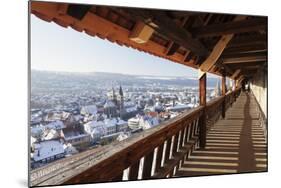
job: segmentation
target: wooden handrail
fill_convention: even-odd
[[[31,186],[57,185],[64,184],[85,183],[111,181],[118,181],[122,180],[124,170],[128,169],[128,180],[138,179],[136,178],[144,179],[159,178],[173,175],[174,168],[177,168],[187,155],[189,151],[195,148],[198,143],[199,125],[199,120],[202,116],[205,107],[199,106],[157,126],[137,134],[121,142],[114,142],[110,145],[104,146],[98,151],[94,150],[90,150],[56,162],[41,168],[31,171]],[[236,90],[224,96],[219,97],[206,104],[206,115],[210,118],[213,116],[208,115],[208,111],[214,108],[219,109],[223,101],[227,98],[232,101],[238,91]],[[143,164],[142,177],[138,174],[140,166],[141,160],[143,160]],[[156,165],[152,168],[153,160]],[[161,166],[161,161],[164,162]],[[216,113],[219,114],[218,110]]]
[[[217,105],[221,103],[222,103],[222,102],[224,98],[224,96],[220,96],[208,102],[206,106],[207,108],[207,109]]]

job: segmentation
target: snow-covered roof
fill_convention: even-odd
[[[55,140],[50,140],[48,141],[40,142],[40,144],[36,144],[35,150],[33,156],[34,161],[38,161],[54,156],[59,154],[63,154],[64,152],[63,144],[59,141]]]
[[[73,144],[67,143],[69,144],[64,144],[63,146],[65,153],[69,155],[69,154],[73,154],[78,153],[77,149],[73,146],[71,145]]]
[[[123,120],[119,118],[117,123],[115,124],[120,125],[128,124],[128,122]]]
[[[137,106],[136,105],[128,108],[125,108],[125,111],[128,113],[137,111]]]
[[[58,131],[54,129],[49,129],[51,130],[45,130],[44,137],[43,135],[43,140],[50,140],[59,138],[60,135]]]
[[[178,104],[175,106],[168,107],[165,109],[170,110],[178,110],[189,109],[193,107],[194,106],[190,106],[190,104],[185,105],[187,104]]]
[[[97,106],[95,105],[90,105],[82,107],[81,112],[81,114],[89,114],[93,115],[97,113]]]
[[[144,116],[140,122],[140,126],[144,129],[148,129],[153,127],[159,124],[159,119],[157,117],[145,116]]]
[[[66,120],[67,118],[71,116],[71,113],[63,111],[61,114],[61,118],[62,120]]]
[[[31,145],[33,145],[37,140],[37,139],[31,136]]]
[[[135,106],[135,103],[131,101],[127,101],[125,102],[124,103],[124,107],[130,107]]]
[[[50,121],[61,120],[66,120],[71,114],[71,113],[63,111],[64,112],[50,112],[46,117],[46,121]]]
[[[83,116],[79,114],[74,116],[75,121],[78,121],[83,119]]]
[[[31,115],[31,122],[36,123],[40,123],[42,121],[42,117],[41,117],[37,114],[33,114],[35,115]]]
[[[115,128],[117,121],[114,117],[113,119],[105,119],[104,122],[105,126],[108,127],[113,127],[114,126]]]
[[[121,132],[116,139],[116,140],[121,141],[127,139],[129,136],[123,132]]]
[[[46,128],[50,129],[54,129],[57,130],[65,128],[65,126],[63,122],[59,120],[55,120],[57,121],[53,121],[49,123],[46,125],[45,124]]]
[[[84,129],[85,127],[89,127],[96,128],[94,127],[104,126],[104,122],[102,121],[90,121],[84,124]]]
[[[67,141],[80,138],[86,137],[89,135],[85,134],[77,134],[75,135],[69,135],[65,136],[65,140]]]
[[[140,117],[135,117],[128,119],[128,122],[139,123],[140,119]]]
[[[104,103],[104,108],[115,107],[115,105],[112,101],[108,100],[109,101],[106,101],[105,105]]]
[[[103,121],[91,121],[89,122],[84,124],[84,129],[86,133],[87,131],[87,133],[92,135],[92,134],[101,132],[102,134],[105,130],[105,126]]]
[[[122,125],[127,124],[127,122],[119,118],[115,118],[111,119],[105,119],[104,122],[106,127],[112,127],[118,125]]]
[[[38,137],[44,132],[45,128],[44,126],[40,125],[41,126],[31,127],[31,136],[36,137]]]

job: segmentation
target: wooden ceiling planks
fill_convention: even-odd
[[[249,67],[248,63],[254,63],[258,66],[264,67],[267,62],[267,17],[251,16],[244,20],[232,20],[236,15],[209,13],[204,13],[181,11],[158,10],[118,7],[89,5],[82,7],[83,10],[76,6],[76,15],[69,14],[69,5],[73,6],[73,4],[62,3],[38,2],[31,2],[31,12],[38,17],[48,22],[52,21],[64,27],[71,27],[79,32],[83,31],[92,36],[97,36],[123,46],[131,47],[172,61],[196,68],[203,65],[205,61],[212,59],[211,65],[216,67],[204,69],[219,75],[222,69],[226,71],[227,76],[232,76],[237,70],[241,66]],[[155,31],[149,41],[144,44],[138,44],[129,40],[128,37],[135,23],[140,19],[145,23],[153,27]],[[247,74],[244,68],[239,74]],[[250,67],[254,69],[255,65]]]
[[[267,28],[267,19],[257,18],[253,18],[251,19],[243,20],[227,22],[228,23],[222,23],[205,26],[194,28],[191,31],[196,38],[225,35],[228,34],[233,34],[249,32],[262,30],[266,30]]]

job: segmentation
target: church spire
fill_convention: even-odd
[[[117,104],[117,98],[115,92],[114,87],[112,87],[112,101],[113,101],[116,106]]]
[[[121,84],[119,90],[119,95],[122,96],[123,96],[123,90]]]
[[[124,99],[122,86],[120,85],[119,91],[120,99],[120,118],[122,118],[122,115],[124,111]]]
[[[215,94],[217,97],[221,95],[221,89],[220,85],[221,85],[219,80],[217,80],[217,82],[215,90]]]

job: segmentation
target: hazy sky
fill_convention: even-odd
[[[111,72],[129,74],[165,76],[188,76],[197,77],[197,70],[148,54],[135,50],[131,48],[123,47],[105,40],[100,39],[97,37],[92,37],[84,33],[77,32],[71,28],[64,28],[52,22],[50,23],[44,21],[31,14],[31,68],[39,70],[59,71],[76,72],[92,72],[96,71],[101,72]]]

